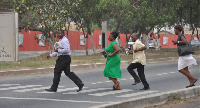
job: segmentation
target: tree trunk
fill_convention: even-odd
[[[155,40],[157,40],[156,43],[157,41],[156,46],[156,50],[160,50],[160,35],[158,31],[158,39]]]
[[[92,45],[93,51],[93,53],[97,54],[96,53],[96,49],[91,35],[91,31],[88,23],[87,28],[88,33],[87,36],[89,33],[89,37]]]
[[[70,25],[70,22],[68,22],[68,26],[64,28],[67,28],[67,38],[68,38]]]
[[[194,32],[194,28],[192,28],[192,35],[189,42],[190,44],[193,38]]]
[[[125,49],[128,44],[130,37],[129,35],[129,39],[126,33],[125,36],[126,34],[126,42],[123,48]]]
[[[194,33],[194,27],[192,21],[193,23],[192,19],[192,15],[193,9],[194,8],[190,7],[190,24],[192,28],[192,35],[190,39],[189,43],[192,41]]]
[[[197,33],[197,38],[200,42],[200,39],[198,33],[198,29],[196,27]]]
[[[88,57],[88,54],[87,43],[86,38],[87,40],[83,27],[81,27],[84,35],[84,39],[85,47],[86,54]]]
[[[148,35],[144,34],[143,34],[142,35],[142,42],[147,48],[148,50],[149,48],[149,43],[148,40],[149,42]]]

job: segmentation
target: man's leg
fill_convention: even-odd
[[[56,92],[59,84],[62,71],[62,66],[60,62],[59,57],[56,61],[56,64],[54,70],[54,74],[53,83],[50,89],[45,89],[46,91],[55,92]]]
[[[138,74],[143,84],[145,89],[149,88],[149,85],[146,80],[144,72],[144,65],[140,64],[139,65],[137,69],[138,73]]]
[[[128,71],[132,76],[135,80],[135,82],[140,82],[140,78],[138,76],[134,71],[133,69],[137,68],[138,67],[138,63],[131,63],[127,68]]]
[[[64,70],[65,75],[69,77],[79,88],[79,90],[77,92],[81,91],[84,85],[81,80],[74,72],[70,72],[70,68],[71,58],[70,56],[67,57],[68,63],[67,61],[66,68]]]

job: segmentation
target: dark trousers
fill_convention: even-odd
[[[71,58],[69,55],[61,55],[61,57],[60,55],[56,61],[56,64],[54,69],[54,73],[53,84],[51,87],[53,90],[57,90],[59,84],[62,71],[64,71],[65,75],[68,76],[78,87],[81,83],[82,85],[82,82],[80,78],[73,72],[70,72],[70,68]]]
[[[131,63],[127,68],[128,72],[132,75],[135,80],[136,81],[140,81],[140,79],[143,84],[146,89],[147,87],[148,89],[149,85],[146,80],[144,72],[144,65],[143,65],[140,63]],[[136,69],[136,67],[138,72],[139,78],[137,75],[134,71],[133,69]]]

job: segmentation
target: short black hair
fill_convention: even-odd
[[[179,31],[181,31],[179,32],[183,31],[183,27],[180,25],[176,25],[174,28]]]
[[[58,31],[62,33],[61,34],[65,35],[64,32],[64,30],[60,30]]]
[[[115,39],[119,36],[119,32],[117,31],[113,31],[110,33],[114,38]]]

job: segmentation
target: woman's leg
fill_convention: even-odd
[[[108,78],[114,82],[114,84],[113,89],[117,90],[121,90],[121,88],[119,84],[120,84],[119,81],[118,82],[116,78],[110,78],[110,77]]]
[[[194,81],[198,78],[196,78],[190,74],[188,67],[186,67],[185,70],[188,71],[188,72],[193,78],[194,79],[190,78],[190,82],[191,84],[195,82]]]
[[[191,85],[196,79],[196,78],[191,75],[188,69],[188,67],[184,67],[186,68],[179,70],[179,72],[186,76],[188,79]]]

